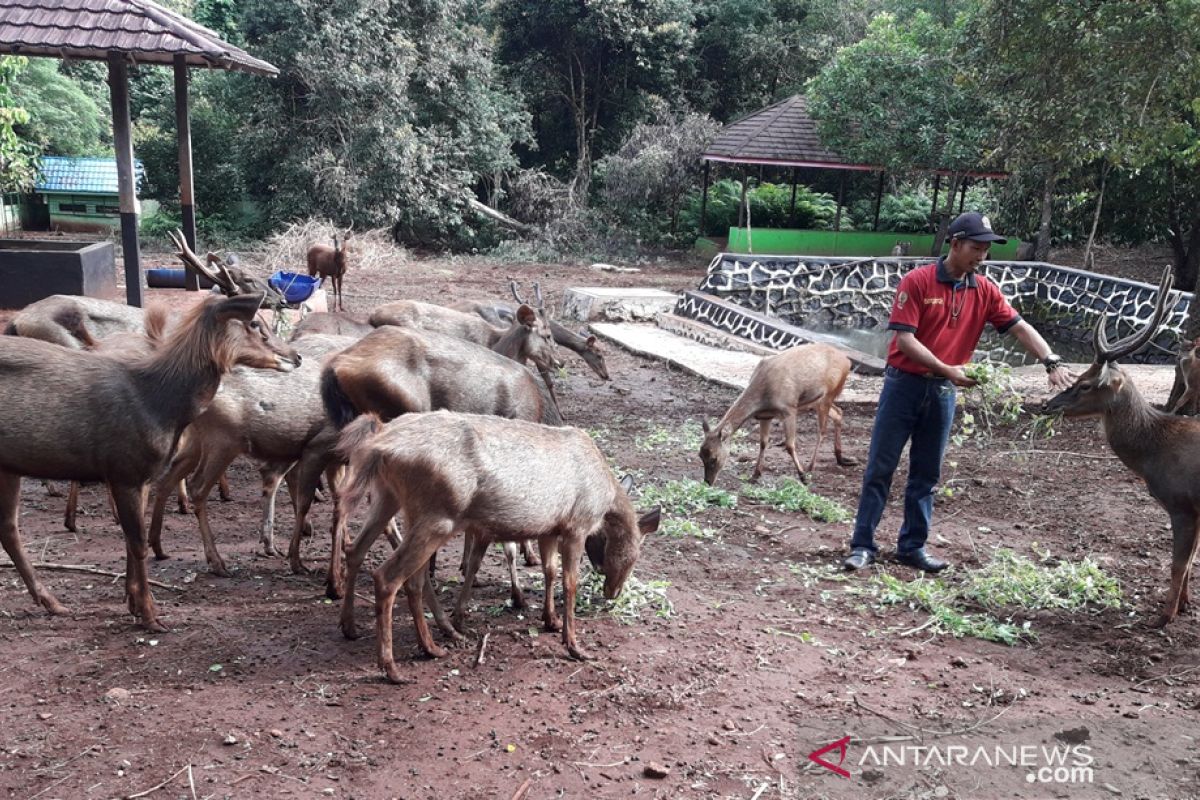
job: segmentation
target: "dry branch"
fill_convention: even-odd
[[[127,576],[124,572],[119,573],[100,569],[89,565],[76,565],[42,562],[32,564],[35,569],[44,570],[74,572],[98,575],[118,579]],[[181,587],[149,579],[149,584],[157,587],[179,592],[186,591]],[[15,569],[14,565],[10,562],[0,562],[0,568]]]

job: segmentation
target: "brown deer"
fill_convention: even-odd
[[[4,330],[6,334],[38,339],[73,349],[93,348],[96,342],[117,333],[144,333],[146,320],[143,309],[102,299],[69,295],[52,295],[27,306],[15,315]]]
[[[308,275],[314,277],[320,275],[322,284],[326,278],[330,279],[334,298],[333,310],[344,310],[342,290],[343,279],[347,270],[348,234],[340,242],[338,235],[334,234],[332,247],[322,243],[313,244],[308,250],[306,258]]]
[[[287,475],[296,520],[287,557],[295,574],[306,571],[299,554],[301,534],[312,527],[307,521],[318,479],[323,470],[337,504],[335,473],[338,465],[331,463],[338,433],[326,416],[318,389],[324,359],[356,342],[355,338],[309,335],[294,344],[303,361],[289,376],[258,370],[234,369],[222,382],[221,388],[210,404],[185,430],[170,466],[158,483],[149,536],[150,545],[159,559],[166,558],[161,545],[163,513],[170,487],[194,470],[192,496],[207,563],[214,574],[226,577],[230,574],[216,546],[207,514],[207,495],[227,467],[238,455],[247,455],[262,463],[263,488],[260,539],[264,555],[278,555],[273,542],[274,498],[281,480]],[[334,552],[334,563],[340,568],[339,554]]]
[[[1179,414],[1186,413],[1194,408],[1196,401],[1200,395],[1200,337],[1190,343],[1186,349],[1182,349],[1178,358],[1178,365],[1183,385],[1183,391],[1170,413]]]
[[[760,448],[751,481],[761,478],[771,420],[781,419],[784,432],[784,445],[798,472],[801,481],[807,482],[807,473],[812,471],[829,419],[833,421],[835,458],[839,466],[854,466],[858,461],[843,455],[841,439],[842,413],[835,403],[842,391],[851,368],[850,359],[838,348],[825,344],[803,344],[762,359],[754,370],[746,388],[713,428],[705,420],[702,425],[705,436],[699,453],[704,469],[704,481],[713,485],[729,456],[728,443],[734,432],[752,418],[759,421]],[[816,411],[818,423],[817,437],[807,469],[801,466],[796,451],[797,413],[811,409]]]
[[[114,498],[126,542],[126,590],[129,609],[148,630],[164,630],[149,588],[146,567],[146,536],[143,519],[146,487],[166,466],[180,432],[215,395],[222,376],[235,364],[289,371],[301,362],[296,352],[273,336],[256,317],[263,296],[212,298],[197,306],[153,356],[128,363],[21,337],[0,337],[0,436],[0,540],[32,596],[52,614],[67,610],[39,581],[21,543],[18,526],[20,477],[106,482]]]
[[[562,367],[548,323],[545,310],[537,310],[525,303],[517,308],[513,322],[507,327],[494,327],[478,315],[418,301],[398,301],[375,308],[368,321],[375,326],[390,325],[448,335],[485,346],[521,363],[532,362],[542,375],[553,403],[558,407],[551,376],[552,371]]]
[[[306,336],[317,334],[351,337],[359,339],[376,329],[363,318],[342,312],[313,312],[305,315],[295,326],[288,340],[295,342]]]
[[[1190,604],[1189,578],[1196,555],[1198,522],[1200,518],[1200,420],[1162,412],[1149,405],[1129,378],[1114,362],[1132,354],[1153,339],[1168,309],[1172,278],[1169,266],[1164,272],[1151,318],[1144,327],[1111,345],[1107,339],[1104,316],[1098,318],[1093,337],[1094,361],[1072,386],[1047,401],[1043,411],[1073,417],[1099,417],[1103,422],[1103,430],[1112,450],[1124,464],[1144,480],[1151,496],[1168,512],[1173,542],[1170,591],[1164,608],[1154,624],[1158,628],[1170,622]]]
[[[407,414],[441,409],[498,416],[554,425],[563,423],[544,388],[525,367],[482,346],[450,336],[384,326],[328,360],[322,374],[321,392],[326,412],[338,427],[344,427],[360,414],[374,414],[388,420]],[[352,592],[341,593],[343,579],[335,564],[329,569],[343,603],[342,629],[347,637],[354,638]],[[517,579],[514,548],[506,548],[514,605],[520,607],[524,603]],[[345,583],[352,587],[362,559],[347,558]],[[339,522],[346,506],[334,505]],[[469,579],[474,575],[468,558],[465,570]],[[526,552],[526,563],[537,563],[530,552]],[[345,525],[335,524],[335,532]]]
[[[643,537],[657,527],[658,511],[638,519],[629,498],[614,478],[604,456],[584,431],[487,416],[441,412],[404,416],[383,427],[376,418],[364,417],[346,428],[339,448],[350,455],[345,504],[355,507],[369,491],[371,498],[366,521],[348,560],[358,561],[395,513],[403,512],[406,525],[405,543],[374,572],[378,663],[393,684],[404,681],[393,659],[392,614],[396,594],[403,584],[420,646],[429,655],[440,658],[446,652],[434,643],[424,619],[422,599],[423,569],[432,555],[458,533],[469,533],[484,541],[509,541],[530,536],[537,538],[546,576],[542,622],[549,631],[560,630],[569,655],[581,661],[589,657],[577,644],[574,616],[579,562],[586,537],[601,534],[606,544],[604,596],[611,600],[620,593],[637,559]],[[561,553],[564,618],[561,622],[554,606],[555,553]]]

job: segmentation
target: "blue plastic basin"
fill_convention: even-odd
[[[308,299],[319,284],[320,278],[312,277],[305,274],[285,271],[277,271],[268,278],[269,284],[281,293],[289,304],[298,304]]]

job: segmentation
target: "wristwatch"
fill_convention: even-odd
[[[1061,365],[1063,360],[1061,356],[1051,353],[1040,361],[1045,366],[1047,373],[1050,373]]]

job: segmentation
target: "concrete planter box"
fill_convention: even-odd
[[[111,299],[116,293],[114,248],[111,242],[84,242],[56,240],[0,239],[0,308],[19,308],[54,294],[69,294]]]

